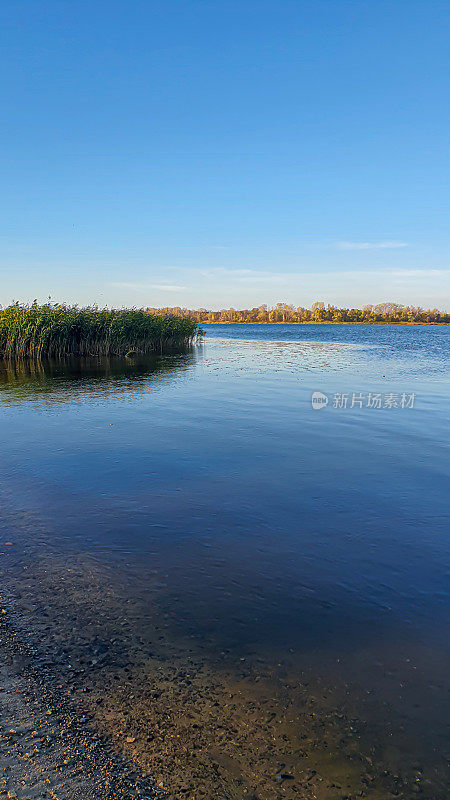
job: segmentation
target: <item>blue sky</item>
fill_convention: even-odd
[[[450,3],[431,0],[296,0],[292,2],[152,0],[17,1],[3,4],[0,12],[1,96],[1,302],[40,299],[112,305],[244,306],[284,301],[307,306],[316,299],[349,306],[386,300],[448,308],[450,295],[449,154]]]

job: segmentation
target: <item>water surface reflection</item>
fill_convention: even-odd
[[[11,598],[17,625],[32,635],[39,651],[89,687],[99,724],[119,737],[132,726],[136,751],[146,768],[180,797],[280,797],[412,797],[421,792],[427,797],[445,798],[448,603],[447,472],[444,351],[435,343],[426,380],[402,330],[391,334],[388,358],[376,339],[340,342],[209,341],[193,353],[149,361],[42,366],[38,374],[2,374],[1,388],[3,432],[1,537],[14,544],[4,548],[2,579]],[[415,390],[419,402],[413,410],[311,409],[311,391],[400,391]]]
[[[124,393],[130,396],[138,392],[147,391],[170,378],[171,373],[177,375],[195,362],[196,352],[193,348],[185,353],[161,357],[153,356],[126,358],[86,358],[70,357],[52,360],[0,360],[0,401],[6,403],[16,403],[46,399],[50,402],[57,403],[79,400],[86,400]]]

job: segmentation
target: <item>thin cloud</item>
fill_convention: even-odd
[[[158,290],[170,292],[173,292],[185,290],[188,287],[174,284],[152,284],[144,283],[122,282],[116,282],[111,285],[123,288],[127,288],[135,290]]]
[[[393,270],[389,273],[394,279],[401,280],[421,279],[424,278],[428,281],[435,279],[448,279],[450,276],[450,270],[438,269],[404,269],[402,270]]]
[[[336,243],[337,248],[344,250],[354,250],[358,251],[371,250],[394,249],[403,248],[408,246],[408,243],[404,242],[396,241],[368,242],[355,242],[344,241]]]
[[[242,268],[238,269],[234,268],[216,267],[217,268],[212,268],[200,270],[195,270],[205,277],[212,277],[224,275],[225,276],[233,276],[240,277],[273,275],[273,273],[266,270],[250,269]]]

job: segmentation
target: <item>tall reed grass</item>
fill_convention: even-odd
[[[156,315],[140,310],[114,310],[53,304],[38,305],[35,301],[32,305],[14,304],[0,311],[0,358],[57,358],[70,355],[85,356],[99,356],[156,353],[161,353],[173,349],[183,348],[191,344],[197,334],[197,325],[194,321],[168,314]]]

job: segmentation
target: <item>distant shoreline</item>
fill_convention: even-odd
[[[298,325],[351,325],[378,326],[382,325],[405,326],[448,326],[450,323],[444,322],[408,322],[404,321],[392,322],[360,322],[340,321],[336,322],[330,321],[312,321],[292,322],[253,322],[231,321],[200,321],[198,325]]]

